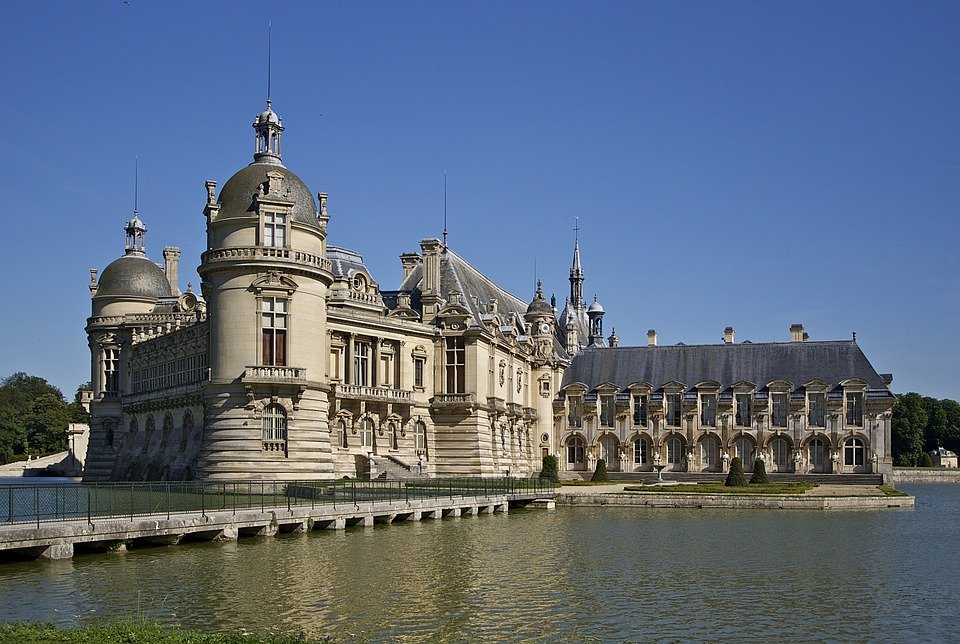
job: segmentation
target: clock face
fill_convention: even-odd
[[[543,323],[540,325],[540,329],[541,333],[549,333],[550,328],[548,324],[547,323]]]

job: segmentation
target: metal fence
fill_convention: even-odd
[[[437,479],[302,481],[217,481],[110,483],[68,483],[0,484],[0,524],[40,524],[46,522],[116,518],[134,518],[138,516],[167,516],[187,513],[230,512],[281,508],[331,506],[380,501],[415,501],[427,499],[553,494],[553,482],[546,480],[510,478],[447,478]]]

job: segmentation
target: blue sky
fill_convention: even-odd
[[[182,247],[181,287],[192,281],[204,244],[204,179],[223,182],[252,158],[252,118],[263,108],[266,89],[266,24],[273,21],[273,105],[284,120],[284,162],[314,190],[330,193],[330,242],[359,250],[382,288],[395,288],[400,278],[399,254],[442,232],[443,172],[447,171],[450,245],[509,291],[529,300],[534,289],[534,259],[546,293],[566,297],[575,217],[579,217],[587,296],[598,295],[623,344],[643,344],[651,327],[665,344],[720,342],[724,326],[734,326],[738,341],[787,341],[790,323],[802,322],[814,340],[856,338],[878,371],[894,373],[894,389],[960,400],[960,4],[954,2],[516,2],[452,3],[116,2],[7,3],[0,23],[0,83],[6,115],[0,167],[0,206],[9,237],[0,263],[9,304],[0,351],[0,377],[21,370],[45,377],[69,394],[90,375],[84,327],[89,311],[88,270],[104,267],[123,252],[122,222],[133,212],[135,156],[140,158],[139,212],[148,225],[147,252],[157,262],[165,245]]]

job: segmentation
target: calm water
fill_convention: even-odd
[[[555,513],[539,510],[278,537],[221,544],[194,544],[79,557],[68,561],[0,565],[0,620],[52,620],[69,624],[95,619],[148,617],[167,623],[208,630],[329,634],[341,639],[420,640],[426,637],[463,640],[758,640],[762,639],[936,641],[957,639],[956,612],[960,602],[960,486],[904,485],[918,499],[915,511],[819,512],[559,508]]]

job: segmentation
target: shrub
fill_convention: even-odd
[[[731,462],[729,472],[724,484],[726,486],[731,487],[741,487],[747,485],[747,481],[745,476],[741,458],[739,457],[734,457]]]
[[[755,484],[763,484],[770,483],[765,469],[765,463],[762,459],[758,458],[755,460],[753,472],[748,483]]]
[[[924,453],[922,460],[922,467],[934,467],[934,465],[931,457],[928,453]]]
[[[591,479],[592,482],[604,482],[609,480],[607,473],[605,459],[599,459],[597,463],[596,469]]]
[[[559,462],[556,456],[552,455],[543,456],[542,469],[538,477],[543,480],[548,480],[554,483],[559,483]]]

